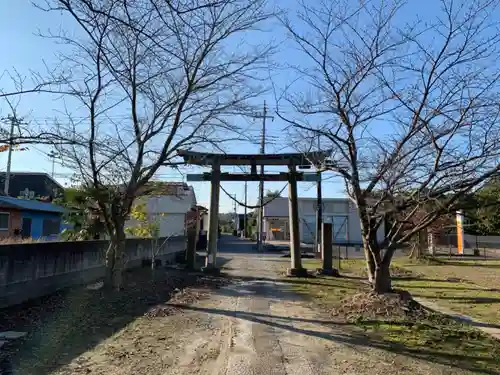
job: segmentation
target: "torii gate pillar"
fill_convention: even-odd
[[[220,185],[221,172],[220,163],[216,162],[212,163],[211,184],[211,193],[209,213],[209,221],[208,244],[207,248],[208,252],[206,260],[206,266],[204,270],[208,272],[215,271],[217,270],[216,263],[218,236],[219,207]]]
[[[290,246],[291,268],[287,270],[287,275],[291,276],[304,277],[308,276],[307,270],[302,267],[301,258],[299,223],[298,201],[297,196],[297,174],[295,165],[289,165],[288,183],[289,205],[290,238]]]

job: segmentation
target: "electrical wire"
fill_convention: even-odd
[[[221,190],[232,200],[239,204],[239,205],[249,209],[255,209],[262,208],[276,199],[281,196],[281,193],[286,189],[287,185],[285,185],[279,192],[275,197],[273,197],[261,205],[257,205],[253,206],[247,205],[239,201],[230,194],[221,186],[220,187]]]

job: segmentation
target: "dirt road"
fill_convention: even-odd
[[[228,241],[224,246],[240,250],[235,254],[221,254],[230,260],[223,266],[239,280],[235,283],[210,292],[210,296],[189,304],[176,305],[172,303],[165,313],[151,318],[139,318],[117,334],[75,359],[68,365],[58,370],[55,374],[124,374],[179,375],[183,374],[242,375],[274,374],[278,375],[365,374],[460,374],[457,370],[374,348],[354,337],[346,326],[331,323],[322,317],[320,313],[275,281],[277,269],[283,259],[252,254],[250,244]]]

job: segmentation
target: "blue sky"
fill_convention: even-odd
[[[33,7],[29,0],[2,0],[0,4],[0,44],[2,48],[0,71],[15,69],[22,74],[28,74],[30,69],[37,71],[44,71],[44,63],[50,66],[58,61],[54,55],[61,47],[50,40],[41,38],[35,34],[38,29],[44,31],[50,28],[56,29],[60,26],[67,27],[62,16],[55,13],[45,13]],[[46,95],[30,95],[21,98],[18,107],[18,115],[22,116],[29,122],[50,123],[61,107],[61,101]],[[46,155],[50,150],[43,146],[29,146],[29,151],[13,153],[12,171],[43,171],[51,173],[52,163]],[[268,146],[266,152],[279,152],[294,151],[284,146],[288,140],[283,132],[284,123],[277,118],[267,121]],[[343,196],[343,184],[339,178],[331,175],[326,175],[327,180],[323,186],[324,197],[336,197]],[[406,21],[405,17],[413,17],[420,10],[431,12],[436,5],[437,0],[425,0],[414,3],[404,11],[402,21]],[[200,204],[209,206],[209,184],[202,181],[193,183]],[[260,145],[250,143],[240,144],[226,148],[226,152],[257,153]],[[225,183],[222,187],[242,201],[244,197],[244,183]],[[182,175],[172,170],[162,169],[156,177],[161,180],[179,181],[183,179]],[[68,184],[72,171],[55,164],[56,179],[63,184]],[[310,183],[299,183],[299,197],[315,197],[315,187]],[[250,134],[257,139],[261,125],[261,119],[246,119]],[[248,204],[255,204],[257,199],[257,183],[248,183]],[[279,55],[282,59],[289,59],[292,55],[295,62],[301,62],[300,57],[284,45]],[[234,203],[221,191],[221,212],[231,211]],[[266,99],[271,115],[274,109],[274,96],[270,94],[258,99],[263,103]],[[265,190],[281,190],[284,185],[279,183],[266,183]],[[10,112],[4,102],[0,102],[0,117],[6,116]],[[6,163],[7,153],[0,153],[0,164],[4,170]],[[4,89],[8,89],[8,81],[5,76],[0,82]],[[282,37],[281,32],[277,29],[271,33],[274,38]],[[293,7],[294,1],[290,1],[288,5]],[[277,83],[285,85],[285,80]],[[242,212],[242,208],[238,206],[238,211]],[[288,194],[285,188],[284,195]]]
[[[10,1],[0,1],[0,43],[3,47],[0,70],[11,70],[15,67],[21,74],[28,74],[29,70],[44,71],[44,63],[48,65],[57,61],[54,55],[61,47],[49,40],[36,36],[37,30],[45,31],[49,28],[56,28],[63,23],[63,17],[54,13],[46,13],[34,8],[28,0]],[[46,95],[26,95],[20,99],[17,110],[19,115],[24,117],[29,122],[50,123],[61,108],[58,98],[51,98]],[[41,145],[30,145],[28,151],[13,153],[12,164],[12,171],[41,171],[52,173],[52,161],[46,156],[50,149]],[[268,141],[267,152],[280,152],[293,151],[283,147],[282,128],[284,124],[278,118],[267,120],[267,129]],[[210,184],[206,182],[193,182],[200,205],[209,205]],[[331,175],[329,180],[324,185],[324,196],[331,197],[342,195],[342,184],[335,183]],[[224,188],[242,202],[244,198],[244,183],[223,183]],[[70,184],[71,171],[55,163],[55,178],[64,185]],[[227,147],[227,152],[257,153],[260,145],[251,143],[243,144],[239,143],[235,148]],[[163,168],[156,177],[161,180],[180,181],[185,177],[175,171]],[[248,204],[256,204],[258,195],[258,183],[248,182]],[[299,196],[314,196],[315,189],[312,183],[299,183]],[[225,212],[233,209],[232,200],[221,190],[220,211]],[[257,139],[260,131],[261,119],[246,119],[251,133]],[[271,113],[274,106],[274,95],[262,96],[262,105],[266,99]],[[265,190],[283,189],[284,183],[265,183]],[[8,115],[10,111],[4,102],[0,102],[0,118]],[[7,161],[7,153],[0,153],[0,166],[4,171]],[[5,74],[2,80],[4,90],[9,83]],[[238,207],[239,212],[243,211],[243,207]],[[287,194],[286,188],[283,194]],[[233,169],[229,166],[228,171]]]

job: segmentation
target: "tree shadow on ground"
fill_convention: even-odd
[[[124,287],[121,292],[105,289],[93,290],[83,287],[72,288],[20,305],[0,310],[0,329],[27,332],[25,339],[14,343],[3,351],[3,365],[12,367],[12,373],[36,375],[46,375],[70,362],[120,330],[155,306],[167,302],[178,289],[198,284],[200,273],[162,268],[153,271],[147,267],[124,272]],[[206,281],[207,276],[203,275]]]
[[[470,304],[485,304],[500,303],[500,298],[486,297],[461,296],[452,296],[440,295],[438,296],[434,295],[430,295],[420,294],[414,293],[414,296],[427,299],[439,299],[444,300],[459,301],[464,302]],[[482,290],[475,289],[475,291],[480,291]]]
[[[446,259],[433,258],[433,262],[437,265],[450,266],[455,266],[476,268],[496,268],[500,269],[499,258],[469,258],[465,257],[463,258],[450,260]],[[486,264],[483,262],[494,262],[494,264]],[[469,263],[473,261],[480,262],[482,263]]]
[[[494,288],[466,287],[462,286],[463,284],[464,283],[459,283],[458,282],[456,286],[450,286],[446,285],[446,286],[441,285],[435,286],[437,285],[425,285],[425,289],[451,290],[461,291],[490,292],[499,292],[500,294],[500,289]],[[410,285],[409,285],[405,287],[410,289],[414,288]],[[443,280],[442,282],[444,283],[447,281]]]
[[[263,314],[245,311],[224,310],[215,308],[206,308],[182,305],[173,305],[181,309],[241,319],[255,323],[266,325],[278,329],[288,331],[301,335],[305,335],[339,343],[363,347],[370,347],[438,364],[483,374],[498,375],[500,370],[483,367],[477,363],[481,362],[490,365],[499,364],[494,352],[490,357],[486,358],[475,353],[485,349],[481,347],[471,348],[468,355],[461,353],[453,353],[432,349],[427,349],[423,346],[418,348],[413,348],[361,332],[355,323],[338,322]],[[298,327],[299,323],[309,323],[332,327],[343,326],[343,331],[335,330],[325,333],[324,329],[320,330],[307,329]],[[401,322],[393,322],[389,324],[401,324]],[[461,337],[456,337],[457,343]],[[346,329],[349,325],[353,329]]]
[[[450,283],[455,283],[456,285],[457,281],[455,280],[451,280],[431,278],[416,276],[393,276],[390,278],[394,281],[416,281],[429,282]]]
[[[263,277],[241,276],[228,276],[234,281],[262,281],[272,283],[284,284],[303,285],[309,285],[322,286],[330,288],[338,287],[338,285],[319,282],[320,281],[314,281],[313,282],[314,278],[307,278],[303,279],[297,278],[279,278]],[[342,289],[352,289],[356,290],[360,288],[353,286],[346,286],[342,285]],[[343,278],[332,278],[331,280],[335,281],[336,280],[341,281]]]

